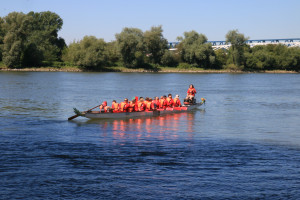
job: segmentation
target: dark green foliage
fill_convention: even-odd
[[[149,59],[151,63],[158,64],[160,64],[163,56],[168,47],[167,48],[168,43],[166,39],[163,36],[162,31],[163,33],[162,26],[157,26],[159,27],[151,27],[151,30],[144,33],[144,41],[147,54]]]
[[[215,63],[215,67],[216,69],[220,69],[224,67],[225,67],[226,64],[228,59],[228,50],[224,49],[219,49],[215,51],[215,56],[216,58]]]
[[[116,34],[116,36],[118,47],[119,52],[121,56],[123,62],[126,67],[138,67],[138,66],[143,64],[144,62],[145,53],[145,48],[143,32],[139,29],[135,28],[124,28],[122,32],[118,34]]]
[[[247,42],[248,38],[244,36],[244,34],[239,33],[238,30],[230,30],[226,35],[226,42],[230,43],[231,45],[230,50],[229,48],[228,59],[227,64],[233,64],[235,65],[237,69],[243,69],[245,63],[244,54],[244,49],[246,45],[246,40]]]
[[[31,43],[25,47],[21,60],[22,60],[22,66],[35,66],[33,67],[41,66],[43,59],[43,55],[42,51],[38,49],[38,48],[35,43]]]
[[[193,68],[193,66],[187,63],[179,63],[178,67],[176,68],[183,69],[188,69]]]
[[[110,42],[106,43],[106,50],[107,60],[109,65],[114,65],[119,61],[121,56],[118,50],[117,42],[115,41]]]
[[[177,66],[179,62],[177,57],[179,57],[175,54],[178,54],[177,51],[175,51],[165,50],[165,52],[161,59],[161,64],[164,66],[175,67]]]
[[[31,12],[27,14],[16,12],[9,13],[7,16],[0,20],[0,50],[1,48],[3,62],[9,67],[32,66],[40,66],[43,60],[48,61],[57,61],[61,59],[62,49],[66,46],[63,38],[58,38],[57,32],[62,28],[63,20],[56,14],[48,11],[46,12],[37,13]]]
[[[247,52],[245,53],[246,67],[247,70],[296,70],[296,71],[300,69],[300,48],[290,48],[286,46],[280,44],[278,45],[268,44],[270,45],[262,46],[256,46],[252,48]]]
[[[0,16],[0,61],[2,61],[3,44],[4,36],[5,35],[4,30],[3,23],[4,25],[4,21]]]
[[[106,44],[104,40],[102,39],[97,39],[96,37],[92,36],[85,36],[82,40],[78,42],[74,42],[69,45],[69,47],[65,53],[64,58],[63,56],[64,61],[69,62],[75,65],[82,67],[83,69],[90,70],[100,70],[104,67],[107,62],[106,48]]]
[[[181,45],[179,47],[182,58],[183,61],[190,64],[195,64],[199,66],[199,67],[208,68],[212,67],[214,64],[215,60],[214,56],[215,56],[214,52],[210,43],[207,43],[207,39],[205,35],[201,34],[199,34],[195,31],[190,31],[192,32],[185,32],[184,34],[184,38],[178,36],[178,40],[181,41]]]

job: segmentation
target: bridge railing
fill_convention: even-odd
[[[267,39],[251,40],[247,40],[246,43],[247,44],[251,47],[257,46],[258,45],[277,44],[281,44],[285,45],[289,47],[300,47],[300,38],[290,38],[288,39]],[[226,42],[227,41],[208,41],[208,43],[211,43],[214,50],[222,48],[227,49],[231,46],[231,44]],[[169,50],[175,50],[178,48],[176,48],[179,43],[180,42],[169,42],[168,45]]]

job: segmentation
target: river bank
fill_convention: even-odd
[[[277,74],[284,73],[300,73],[296,71],[277,70],[255,71],[228,70],[223,69],[221,70],[217,70],[209,69],[211,70],[201,69],[188,69],[168,68],[146,69],[142,68],[138,68],[134,69],[122,67],[112,67],[110,68],[106,68],[98,72],[114,72],[135,73],[187,73],[279,73]],[[89,72],[91,71],[81,69],[76,67],[65,67],[61,68],[53,67],[28,68],[12,68],[0,67],[0,71],[13,71],[34,72]]]
[[[272,70],[250,71],[235,70],[223,69],[211,69],[195,68],[190,68],[186,69],[186,68],[164,67],[161,66],[149,69],[145,68],[128,68],[121,66],[117,66],[102,68],[101,70],[95,71],[94,71],[83,69],[77,66],[54,66],[36,67],[14,68],[9,68],[1,64],[0,67],[0,71],[12,71],[35,72],[113,72],[136,73],[300,73],[296,71],[278,70]]]

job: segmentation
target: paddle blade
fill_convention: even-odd
[[[69,121],[73,119],[78,117],[80,115],[75,115],[68,118]]]

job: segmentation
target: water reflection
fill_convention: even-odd
[[[140,138],[145,138],[154,137],[159,139],[163,139],[170,138],[176,139],[180,133],[191,133],[195,132],[194,120],[197,110],[192,112],[178,113],[170,114],[162,116],[154,117],[148,117],[132,119],[126,119],[104,120],[90,120],[85,123],[91,124],[90,123],[99,125],[101,132],[105,135],[112,134],[114,138],[127,138],[131,137]],[[199,110],[204,114],[205,110]]]

